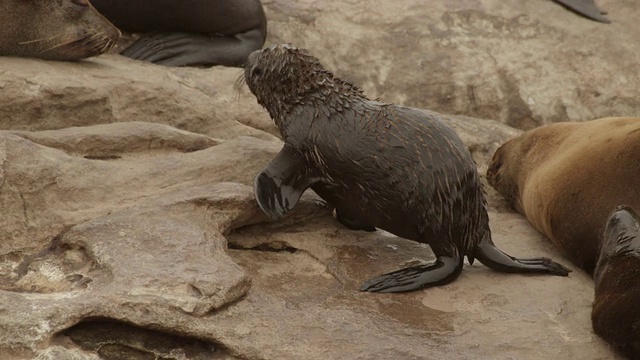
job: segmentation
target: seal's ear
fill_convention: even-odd
[[[256,176],[254,183],[254,191],[259,206],[269,218],[275,220],[280,218],[295,206],[306,189],[317,181],[309,172],[302,156],[296,150],[285,145],[278,155]]]

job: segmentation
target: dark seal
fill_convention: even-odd
[[[1,0],[0,5],[0,55],[5,56],[30,57],[51,60],[78,60],[98,55],[109,51],[114,45],[120,36],[120,31],[103,16],[97,12],[87,0]]]
[[[596,268],[594,273],[595,285],[595,299],[592,311],[592,323],[595,332],[631,359],[640,359],[640,218],[633,208],[626,206],[619,206],[609,217],[603,237]]]
[[[435,263],[407,268],[380,276],[366,282],[360,290],[376,292],[400,292],[446,284],[456,279],[462,270],[464,256],[473,264],[474,258],[495,270],[514,273],[540,273],[567,276],[569,270],[547,258],[517,259],[502,252],[492,242],[484,195],[475,164],[468,150],[456,133],[437,117],[411,108],[368,100],[357,87],[335,76],[324,68],[317,59],[304,51],[285,45],[272,47],[250,54],[245,69],[245,81],[260,104],[266,108],[280,131],[285,143],[281,151],[255,179],[254,188],[259,207],[272,219],[278,219],[295,206],[303,192],[310,187],[336,209],[337,219],[349,228],[373,230],[376,226],[400,237],[430,245],[437,258]]]
[[[123,51],[122,55],[135,59],[147,61],[168,66],[211,66],[215,65],[234,66],[242,66],[248,55],[253,51],[261,48],[265,41],[267,20],[260,0],[92,0],[93,5],[117,26],[126,32],[144,33],[141,38]]]

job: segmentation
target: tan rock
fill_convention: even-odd
[[[434,259],[428,247],[378,232],[349,231],[332,218],[330,209],[320,205],[311,191],[286,219],[268,224],[256,205],[251,186],[253,175],[279,151],[282,142],[245,137],[223,141],[157,124],[119,123],[106,125],[37,132],[0,132],[0,209],[0,348],[3,359],[109,359],[134,358],[219,359],[303,359],[334,358],[463,359],[616,358],[601,339],[592,333],[589,317],[594,284],[578,270],[567,278],[499,274],[477,263],[466,267],[461,277],[451,285],[405,294],[369,294],[356,290],[366,279],[403,266]],[[506,251],[521,257],[547,255],[563,261],[551,246],[517,213],[490,213],[495,242]],[[447,119],[467,138],[481,160],[501,137],[509,137],[515,132],[499,124]],[[85,159],[86,154],[99,154],[108,160]],[[485,138],[472,137],[473,132],[485,134]]]
[[[58,129],[70,127],[102,124],[116,122],[140,121],[166,124],[182,129],[207,135],[215,138],[228,139],[246,135],[271,140],[269,135],[242,124],[269,124],[268,117],[261,109],[247,89],[235,84],[242,73],[240,69],[216,67],[208,70],[189,68],[168,68],[125,58],[118,55],[104,55],[83,61],[70,63],[18,58],[0,58],[1,75],[0,88],[4,96],[0,102],[0,129],[29,131]]]
[[[268,43],[292,43],[297,46],[307,48],[331,70],[361,86],[368,95],[390,102],[447,113],[494,119],[521,129],[557,121],[586,120],[608,116],[637,115],[640,111],[640,100],[637,96],[640,76],[636,70],[640,31],[636,23],[640,13],[636,0],[600,0],[598,5],[607,11],[612,24],[606,25],[582,18],[551,1],[453,0],[424,1],[420,0],[389,1],[385,0],[360,1],[270,0],[264,2],[269,22]]]

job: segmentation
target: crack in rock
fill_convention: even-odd
[[[236,359],[229,352],[225,346],[214,341],[174,334],[168,332],[141,327],[110,319],[96,318],[92,319],[86,319],[58,333],[55,338],[55,342],[71,346],[78,346],[87,351],[95,353],[103,359],[176,359],[183,360]]]

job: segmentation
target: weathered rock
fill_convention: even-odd
[[[445,358],[468,359],[605,359],[618,358],[592,331],[589,319],[594,286],[578,269],[567,278],[497,274],[478,263],[466,267],[459,280],[450,285],[407,294],[365,294],[356,290],[368,278],[400,267],[434,259],[428,247],[379,233],[350,232],[331,218],[329,209],[317,205],[311,192],[286,220],[266,225],[251,192],[253,177],[280,149],[282,143],[257,128],[275,134],[275,127],[245,87],[236,87],[240,69],[168,69],[111,55],[72,64],[5,58],[0,59],[0,129],[10,129],[0,135],[0,359],[74,359],[169,358],[190,359]],[[582,19],[547,0],[512,3],[491,0],[422,2],[411,0],[400,2],[264,1],[270,18],[270,42],[292,42],[311,51],[338,74],[363,87],[370,97],[417,107],[490,118],[525,128],[541,123],[637,112],[635,64],[638,7],[627,0],[602,2],[614,24],[609,27]],[[521,216],[508,211],[503,200],[488,187],[494,241],[507,252],[521,257],[546,255],[568,264]],[[493,121],[442,115],[470,147],[482,174],[495,148],[520,132]]]
[[[333,219],[328,208],[319,205],[311,191],[288,217],[276,223],[265,223],[250,188],[254,174],[280,150],[281,142],[245,137],[220,141],[157,124],[118,123],[42,132],[0,132],[0,332],[0,353],[3,359],[78,359],[167,358],[186,359],[449,358],[464,359],[615,358],[603,341],[592,333],[589,317],[594,285],[588,277],[576,270],[568,278],[498,274],[477,263],[466,267],[459,280],[446,286],[405,294],[374,294],[358,292],[357,287],[367,278],[410,264],[434,259],[428,247],[381,233],[349,231]],[[519,214],[490,213],[495,241],[506,251],[522,257],[545,255],[561,260],[549,242],[541,238]],[[472,146],[478,159],[514,132],[500,124],[449,120]],[[85,159],[86,154],[98,154],[106,160]],[[474,132],[486,133],[486,138],[471,140]]]
[[[266,113],[261,109],[247,89],[235,84],[242,71],[238,69],[217,67],[205,70],[190,68],[168,68],[139,61],[134,61],[118,55],[106,55],[78,62],[70,63],[6,57],[0,58],[0,90],[3,94],[0,104],[0,130],[47,130],[117,122],[140,121],[160,123],[222,139],[228,139],[245,135],[271,140],[270,135],[243,124],[265,124],[269,130],[275,133]]]
[[[570,120],[586,120],[608,116],[637,115],[640,111],[640,100],[637,96],[640,76],[637,70],[637,54],[640,50],[640,29],[637,25],[640,9],[636,0],[600,0],[597,4],[606,11],[613,24],[606,25],[582,18],[549,0],[523,0],[506,2],[502,0],[440,0],[427,2],[420,0],[392,1],[380,0],[366,1],[266,0],[264,3],[269,21],[269,43],[289,42],[308,49],[330,69],[361,86],[368,94],[386,101],[443,112],[498,120],[521,129],[527,129],[545,123]]]
[[[568,120],[584,120],[614,115],[636,115],[640,110],[640,100],[630,94],[638,93],[639,74],[634,71],[640,31],[635,23],[640,11],[634,0],[605,1],[599,5],[609,11],[613,24],[606,25],[581,18],[549,0],[529,1],[523,0],[508,4],[498,0],[464,1],[432,1],[427,5],[419,0],[409,0],[399,3],[377,0],[370,2],[265,0],[270,23],[270,43],[290,42],[308,49],[337,74],[361,86],[370,97],[446,113],[493,119],[523,129],[546,123]],[[232,138],[239,135],[267,136],[242,124],[278,135],[267,115],[244,86],[238,86],[242,70],[223,68],[200,69],[186,68],[166,68],[113,55],[107,55],[76,63],[60,63],[10,58],[0,58],[0,89],[4,92],[0,104],[0,129],[39,130],[125,121],[158,122],[219,138]]]
[[[0,205],[5,215],[0,218],[0,238],[11,238],[11,242],[0,242],[0,254],[16,251],[41,249],[53,238],[71,226],[105,215],[111,212],[128,208],[146,198],[221,181],[229,181],[251,184],[255,173],[279,151],[281,143],[273,141],[266,141],[245,137],[206,148],[217,143],[212,139],[195,134],[188,136],[176,129],[153,125],[146,128],[139,124],[118,123],[110,125],[85,128],[86,133],[80,136],[80,128],[25,134],[0,133]],[[159,144],[167,144],[166,154],[155,156],[158,152],[148,147],[150,134],[162,136],[162,131],[157,131],[159,127],[164,130],[164,137],[153,138]],[[25,136],[42,143],[57,146],[68,152],[39,145],[19,136]],[[74,133],[79,145],[77,149],[70,148],[76,141],[67,141],[70,133]],[[173,145],[183,150],[203,150],[186,153],[178,151],[168,152]],[[111,161],[85,159],[99,153],[99,159],[117,159]],[[140,152],[146,147],[150,153]]]

